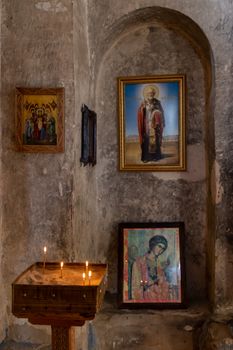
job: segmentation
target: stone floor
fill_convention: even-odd
[[[0,344],[0,350],[51,350],[51,346],[46,345],[42,345],[25,343],[19,343],[11,341],[7,341]]]

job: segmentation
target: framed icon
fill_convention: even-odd
[[[52,153],[64,151],[64,88],[26,88],[18,87],[16,90],[16,136],[17,150],[23,152]]]
[[[119,289],[119,303],[120,307],[133,308],[179,308],[185,306],[185,281],[184,258],[184,225],[181,221],[174,223],[123,223],[119,225]]]
[[[119,128],[120,160],[120,171],[182,171],[186,170],[185,118],[185,75],[168,75],[166,76],[123,77],[118,78],[119,104]]]

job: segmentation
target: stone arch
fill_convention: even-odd
[[[112,24],[105,33],[107,33],[104,39],[98,45],[98,51],[96,57],[96,65],[97,75],[100,70],[101,62],[104,62],[104,57],[107,53],[121,37],[125,33],[129,30],[156,21],[161,23],[168,28],[178,32],[188,40],[197,52],[201,59],[206,71],[207,75],[206,83],[208,91],[208,96],[210,96],[214,76],[213,65],[213,56],[211,47],[208,39],[203,31],[196,22],[195,22],[189,17],[178,11],[172,9],[156,6],[136,10],[122,17]]]
[[[205,151],[205,161],[201,164],[205,167],[206,175],[206,198],[202,200],[206,202],[206,223],[205,240],[201,244],[205,246],[206,262],[206,267],[205,272],[208,278],[206,278],[207,284],[206,288],[212,304],[214,304],[214,260],[215,238],[213,232],[215,232],[214,207],[211,200],[211,188],[210,179],[211,167],[215,157],[214,122],[213,112],[214,108],[214,73],[213,56],[210,44],[204,32],[193,20],[182,13],[172,9],[155,6],[136,10],[124,16],[112,24],[106,32],[106,36],[99,43],[96,51],[94,68],[97,79],[92,82],[92,96],[98,114],[103,117],[104,114],[103,109],[108,104],[107,99],[102,98],[102,105],[98,102],[101,94],[100,92],[104,85],[103,81],[103,77],[106,73],[106,69],[111,70],[106,63],[111,54],[114,55],[114,51],[118,44],[125,41],[129,33],[135,34],[144,28],[153,28],[157,25],[169,32],[174,33],[179,37],[184,39],[187,45],[193,49],[201,62],[204,74],[204,90],[203,115],[205,120],[204,125]],[[113,152],[117,153],[117,141],[113,146]],[[109,136],[105,138],[107,142],[112,139],[111,132]],[[114,180],[119,188],[119,180],[115,176]],[[123,181],[126,181],[127,175],[122,175]],[[147,174],[147,180],[151,182],[152,175],[150,179]],[[190,69],[192,69],[192,62],[190,62]],[[152,220],[150,213],[148,219]],[[115,84],[112,89],[117,89]],[[116,122],[113,127],[118,127]],[[168,178],[165,173],[164,179]],[[128,72],[133,75],[132,70]],[[179,175],[176,179],[180,181]],[[157,73],[160,73],[160,66]],[[134,177],[139,178],[138,174]],[[114,104],[115,108],[118,106]]]

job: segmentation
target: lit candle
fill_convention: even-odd
[[[83,285],[85,285],[85,281],[86,275],[84,271],[82,274],[83,281]]]
[[[64,264],[63,260],[60,264],[61,276],[62,279],[63,277],[63,272],[62,274]]]
[[[45,269],[46,258],[47,248],[45,245],[43,249],[44,253],[43,264],[43,273]]]
[[[85,276],[87,279],[88,275],[88,268],[89,264],[87,260],[85,263],[86,268],[85,272],[86,276]]]
[[[86,266],[86,275],[88,271],[88,266],[89,264],[87,260],[85,264]]]
[[[89,270],[88,274],[89,282],[89,286],[91,284],[91,280],[92,272],[93,271]]]

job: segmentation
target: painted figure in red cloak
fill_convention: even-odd
[[[141,104],[138,110],[138,125],[139,139],[141,147],[141,161],[144,162],[157,161],[162,158],[161,149],[162,144],[163,130],[165,126],[164,112],[161,103],[157,98],[159,94],[159,88],[154,85],[147,85],[143,91],[144,100]]]

